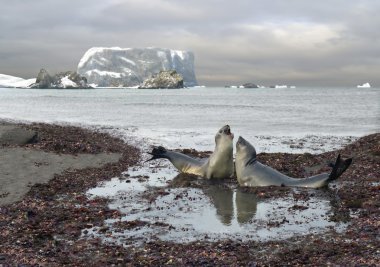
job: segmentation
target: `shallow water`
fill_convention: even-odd
[[[202,179],[196,180],[192,187],[184,187],[178,186],[192,178],[179,174],[167,161],[160,161],[159,165],[149,164],[137,167],[130,171],[125,173],[122,178],[114,178],[110,181],[88,191],[88,195],[92,197],[98,196],[111,198],[110,208],[119,210],[123,215],[120,220],[111,219],[104,222],[111,229],[106,233],[99,233],[99,228],[87,229],[83,237],[100,236],[104,241],[128,245],[138,244],[152,240],[163,240],[183,243],[199,240],[208,240],[213,241],[226,239],[237,240],[263,240],[284,239],[294,236],[321,232],[333,229],[337,231],[343,231],[347,225],[328,221],[331,210],[329,198],[320,191],[312,190],[305,191],[311,196],[304,200],[294,198],[292,193],[286,193],[283,197],[266,200],[260,200],[252,193],[242,192],[235,184],[211,183]],[[124,230],[113,227],[113,223],[122,222],[126,224],[140,220],[147,224]],[[294,189],[293,194],[302,189]],[[167,186],[173,184],[177,186]]]

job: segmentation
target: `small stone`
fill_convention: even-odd
[[[107,231],[108,229],[109,231],[109,227],[105,226],[104,226],[100,228],[99,227],[99,232],[102,232],[103,233]]]

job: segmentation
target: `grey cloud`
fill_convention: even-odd
[[[261,1],[242,0],[238,3],[231,1],[213,0],[207,1],[149,0],[75,1],[51,0],[25,1],[18,0],[8,1],[0,0],[0,73],[29,77],[35,76],[41,66],[53,71],[60,71],[75,68],[80,58],[87,49],[93,46],[106,46],[139,47],[151,46],[190,50],[196,54],[196,70],[200,83],[211,85],[220,85],[251,81],[265,84],[286,83],[300,85],[355,85],[364,79],[380,86],[380,59],[380,33],[377,28],[380,23],[380,2],[367,0],[353,1],[342,0],[326,1],[308,1],[300,0],[280,1]]]

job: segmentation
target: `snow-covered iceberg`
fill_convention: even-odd
[[[93,47],[87,51],[81,59],[78,65],[77,72],[81,75],[87,78],[88,83],[92,84],[96,84],[100,87],[132,87],[140,85],[146,79],[164,70],[176,70],[183,78],[185,86],[197,86],[197,82],[194,69],[194,56],[192,52],[158,48],[127,48],[113,47],[109,48],[103,47]]]
[[[18,77],[12,76],[10,75],[0,74],[0,87],[17,88],[26,88],[30,86],[31,84],[35,83],[36,79],[35,78],[29,79],[25,79]]]
[[[371,88],[371,85],[369,83],[365,83],[361,85],[357,85],[357,88]]]

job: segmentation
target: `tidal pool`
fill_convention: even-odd
[[[263,241],[289,238],[293,236],[321,232],[329,230],[344,231],[346,224],[333,222],[328,219],[332,209],[329,196],[320,190],[294,188],[286,192],[280,197],[273,197],[266,199],[258,198],[255,194],[245,192],[234,183],[228,182],[215,183],[201,179],[179,174],[168,161],[157,161],[152,163],[146,163],[136,167],[124,173],[122,177],[116,177],[88,191],[89,197],[106,197],[111,199],[110,208],[119,210],[123,216],[119,219],[110,219],[105,221],[107,231],[100,231],[99,227],[88,229],[81,235],[85,237],[101,237],[104,241],[127,245],[143,243],[148,241],[157,240],[176,242],[190,242],[200,240],[216,241],[222,239]],[[308,196],[306,199],[293,197],[300,191]]]

